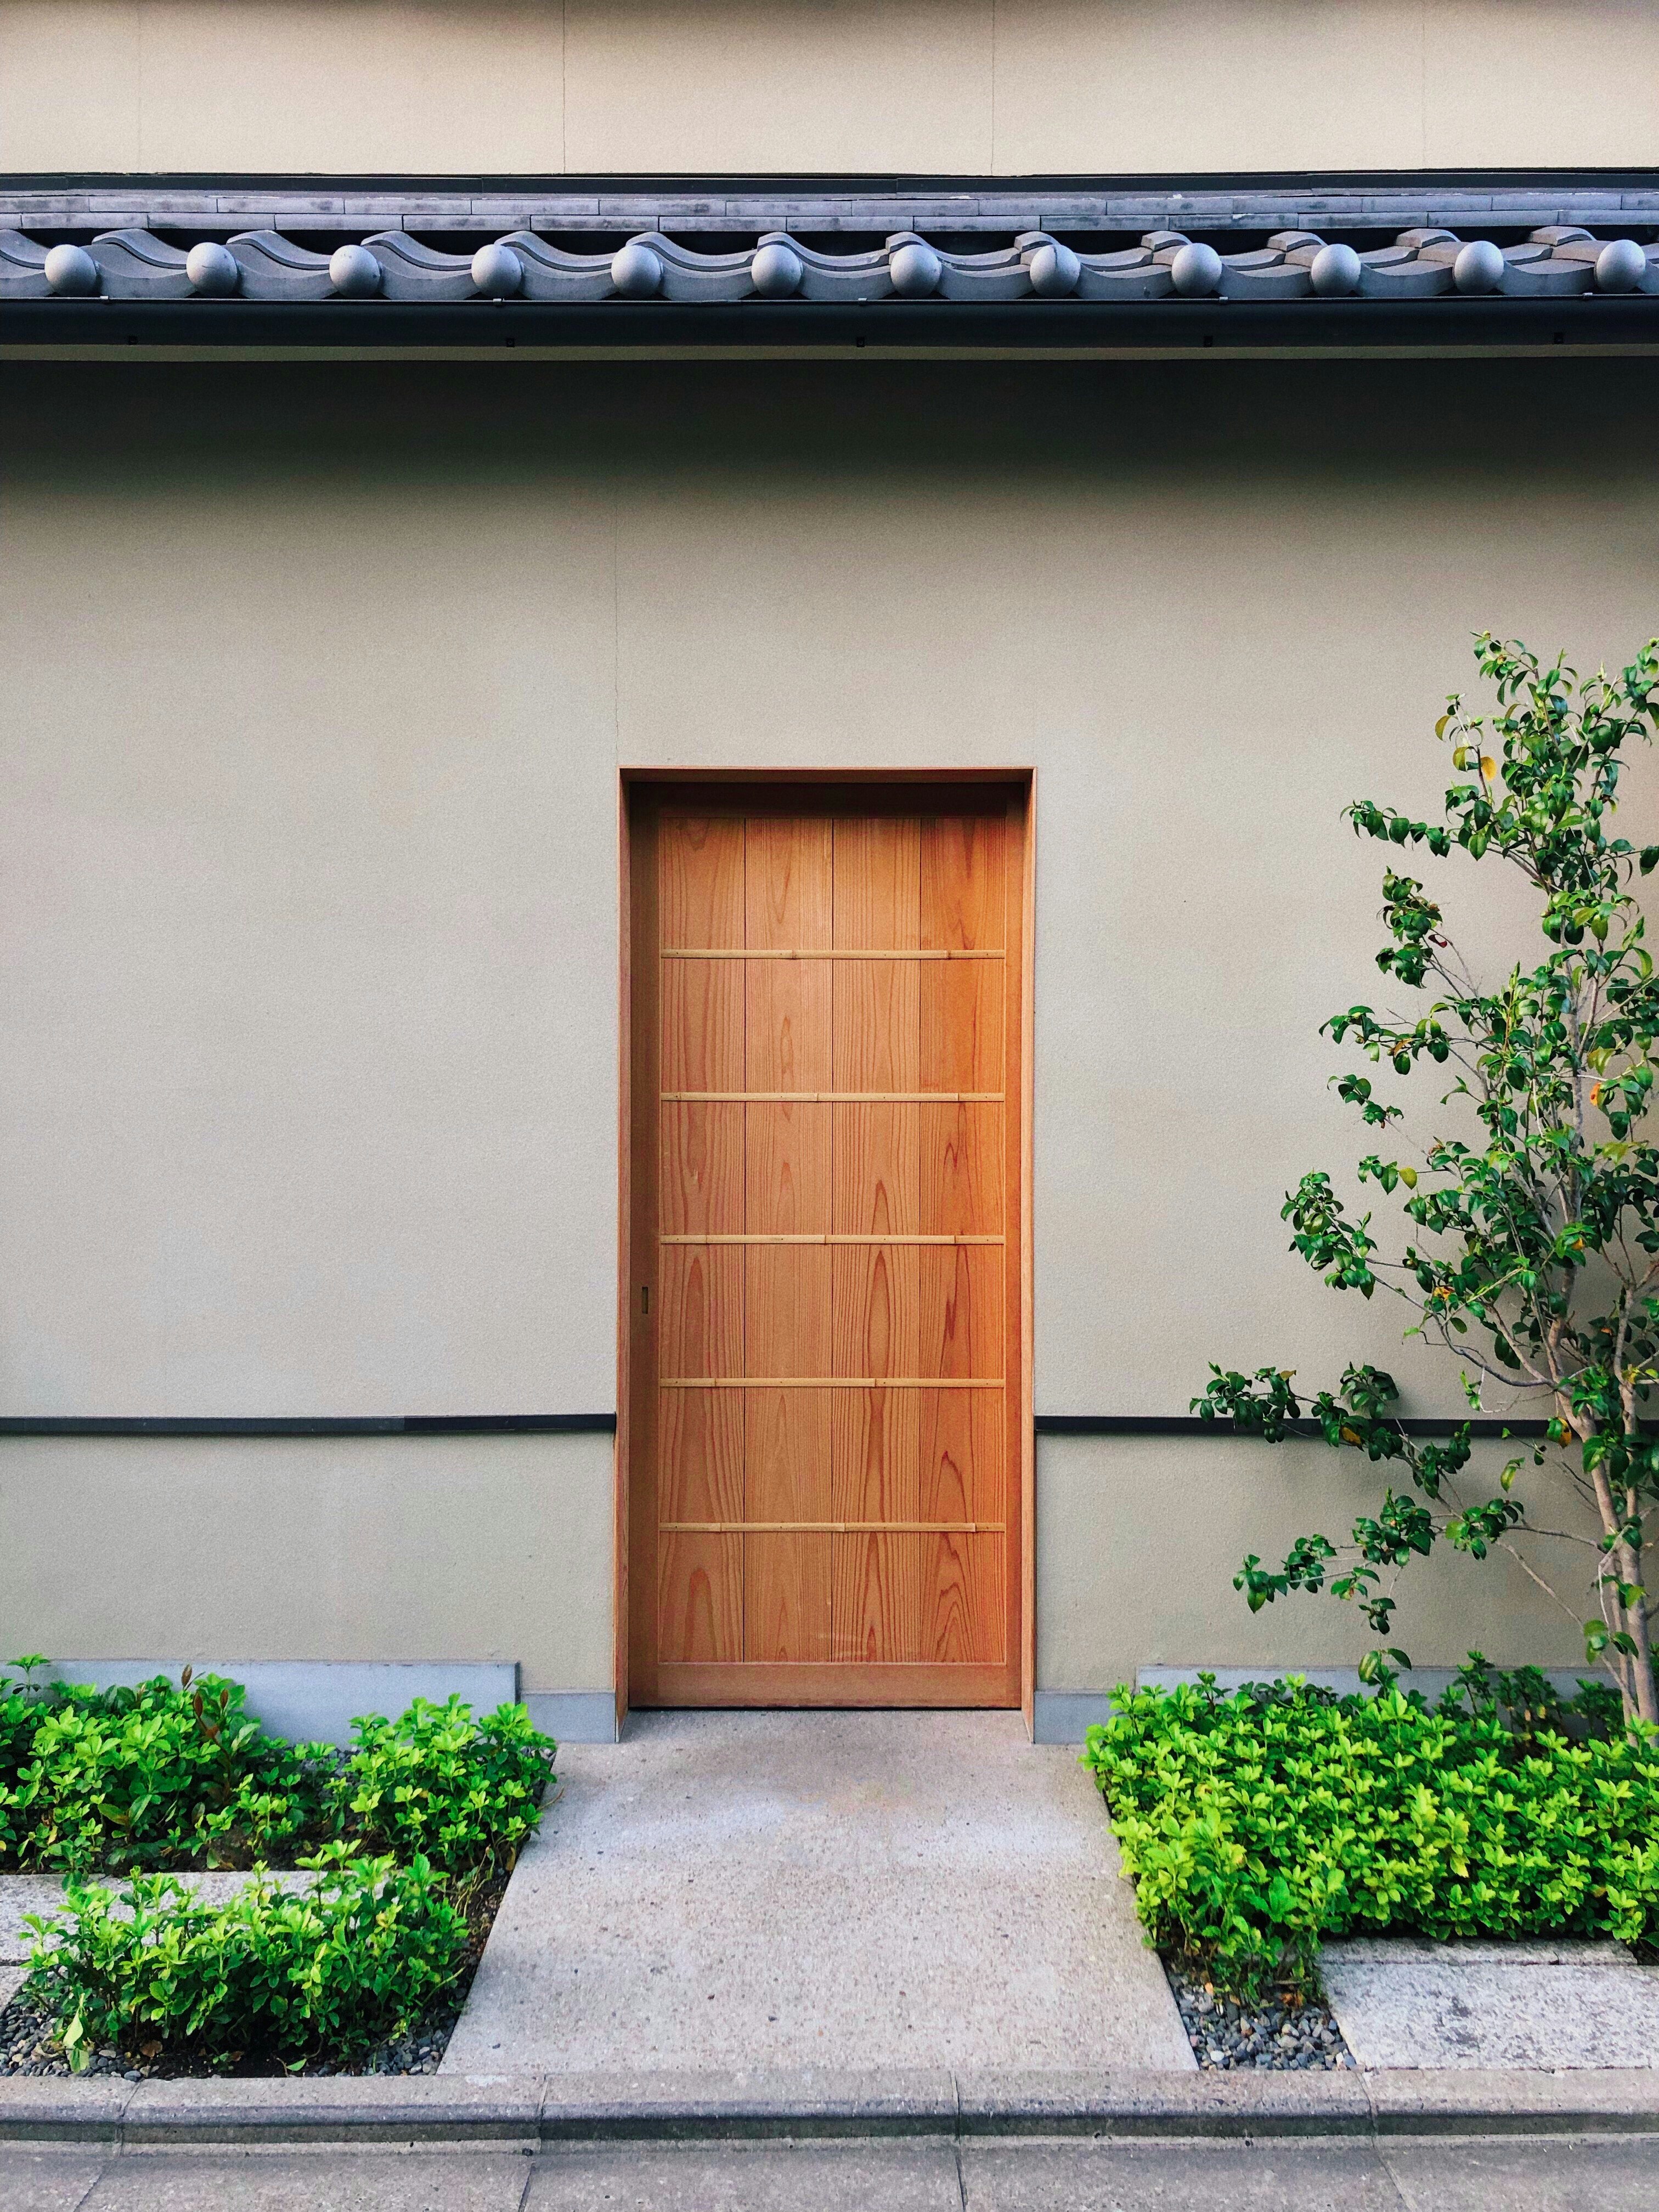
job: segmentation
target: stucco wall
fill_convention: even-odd
[[[1444,775],[1429,728],[1485,623],[1595,657],[1627,652],[1659,621],[1659,480],[1641,362],[971,366],[62,366],[7,372],[0,844],[0,1411],[46,1414],[600,1412],[614,1405],[616,775],[619,765],[1034,765],[1037,771],[1036,1390],[1040,1412],[1182,1413],[1209,1359],[1279,1358],[1314,1379],[1358,1352],[1387,1359],[1426,1411],[1453,1394],[1381,1310],[1332,1297],[1285,1254],[1279,1195],[1304,1166],[1353,1156],[1318,1022],[1376,985],[1379,858],[1336,819],[1357,791],[1431,805]],[[221,1648],[234,1622],[269,1656],[518,1656],[532,1688],[597,1688],[608,1673],[610,1458],[599,1438],[309,1444],[0,1443],[0,1547],[13,1641],[44,1650]],[[1241,1551],[1352,1514],[1353,1480],[1316,1455],[1043,1441],[1039,1463],[1040,1680],[1086,1688],[1152,1659],[1351,1660],[1362,1643],[1346,1618],[1278,1608],[1249,1624],[1227,1586]],[[1573,1656],[1520,1589],[1507,1628],[1475,1571],[1454,1567],[1413,1615],[1413,1657]],[[1518,899],[1472,933],[1490,957],[1522,943]],[[1650,762],[1628,804],[1652,818]]]
[[[0,170],[493,173],[1091,173],[1642,164],[1650,161],[1659,21],[1647,0],[9,0],[0,14]]]

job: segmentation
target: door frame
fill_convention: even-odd
[[[1029,1736],[1034,1727],[1036,1625],[1036,1541],[1033,1369],[1034,1270],[1031,1199],[1033,1174],[1036,771],[1032,767],[849,769],[846,768],[714,769],[700,766],[679,768],[623,768],[618,777],[618,1063],[617,1326],[617,1407],[613,1514],[613,1664],[618,1730],[629,1711],[632,1403],[641,1382],[635,1371],[642,1339],[635,1328],[635,1187],[652,1166],[642,1152],[634,1109],[636,997],[633,986],[633,946],[642,933],[641,884],[637,882],[633,827],[635,795],[657,786],[720,784],[778,789],[791,785],[880,787],[902,784],[957,787],[1001,785],[1023,799],[1021,877],[1021,1002],[1018,1150],[1019,1191],[1018,1281],[1018,1410],[1021,1543],[1017,1631],[1023,1711]]]

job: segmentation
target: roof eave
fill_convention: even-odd
[[[1243,353],[1469,354],[1553,349],[1659,352],[1659,314],[1647,296],[1589,294],[1557,299],[1498,295],[1390,301],[1363,297],[1285,301],[1169,299],[1143,302],[1051,300],[985,303],[890,300],[872,304],[751,300],[732,303],[470,301],[450,303],[337,299],[290,303],[197,299],[169,301],[61,299],[0,302],[0,352],[123,350],[394,353],[433,349],[486,356],[516,349],[576,355],[650,353],[714,356],[867,349],[916,356]]]

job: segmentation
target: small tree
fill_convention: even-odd
[[[1382,1257],[1370,1212],[1352,1214],[1322,1170],[1307,1173],[1283,1206],[1296,1249],[1333,1289],[1395,1292],[1418,1316],[1409,1329],[1458,1353],[1471,1409],[1491,1383],[1529,1393],[1548,1426],[1529,1462],[1548,1474],[1517,1485],[1528,1455],[1510,1460],[1492,1497],[1471,1486],[1469,1423],[1431,1443],[1406,1433],[1394,1378],[1371,1364],[1352,1365],[1303,1407],[1287,1369],[1212,1372],[1194,1411],[1278,1443],[1303,1424],[1328,1443],[1404,1469],[1411,1488],[1389,1489],[1340,1550],[1319,1534],[1298,1537],[1276,1573],[1249,1555],[1235,1581],[1254,1610],[1294,1589],[1356,1601],[1376,1635],[1389,1634],[1398,1570],[1443,1540],[1479,1559],[1504,1550],[1577,1622],[1583,1602],[1558,1589],[1530,1540],[1542,1536],[1586,1547],[1595,1614],[1584,1624],[1586,1655],[1613,1676],[1627,1714],[1659,1723],[1644,1564],[1646,1515],[1659,1498],[1659,1441],[1643,1432],[1642,1412],[1659,1370],[1659,1149],[1644,1135],[1658,1061],[1659,988],[1630,884],[1659,862],[1659,848],[1608,836],[1625,745],[1659,720],[1659,639],[1614,679],[1577,672],[1485,634],[1475,654],[1498,700],[1491,719],[1471,716],[1455,695],[1436,727],[1462,779],[1446,791],[1443,822],[1431,824],[1364,799],[1345,810],[1358,835],[1516,866],[1540,894],[1547,957],[1484,992],[1472,977],[1421,882],[1389,869],[1383,884],[1382,971],[1407,988],[1437,994],[1416,1019],[1357,1004],[1324,1024],[1332,1036],[1406,1077],[1426,1061],[1456,1076],[1440,1103],[1464,1100],[1463,1134],[1430,1134],[1414,1164],[1367,1153],[1357,1176],[1401,1199],[1408,1224],[1399,1258]],[[1357,1072],[1333,1079],[1368,1128],[1382,1132],[1404,1115]],[[1560,1526],[1547,1499],[1564,1484],[1592,1509],[1598,1535]],[[1361,1673],[1372,1680],[1408,1656],[1393,1647],[1368,1654]]]

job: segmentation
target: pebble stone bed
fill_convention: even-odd
[[[1328,2008],[1320,2002],[1277,2000],[1252,2006],[1223,1996],[1166,1960],[1166,1970],[1190,2045],[1201,2070],[1226,2070],[1255,2068],[1275,2070],[1328,2070],[1354,2068],[1356,2064]]]
[[[413,2075],[435,2074],[461,2008],[461,1999],[453,1999],[440,2012],[431,2013],[411,2035],[375,2046],[349,2067],[314,2061],[298,2069],[309,2078],[331,2075]],[[68,2077],[72,2071],[56,2039],[55,2026],[48,2012],[26,2005],[20,1996],[0,2014],[0,2077],[23,2075]],[[83,2070],[83,2077],[113,2076],[137,2082],[149,2079],[207,2077],[240,2070],[164,2057],[155,2061],[106,2049],[99,2051]]]

